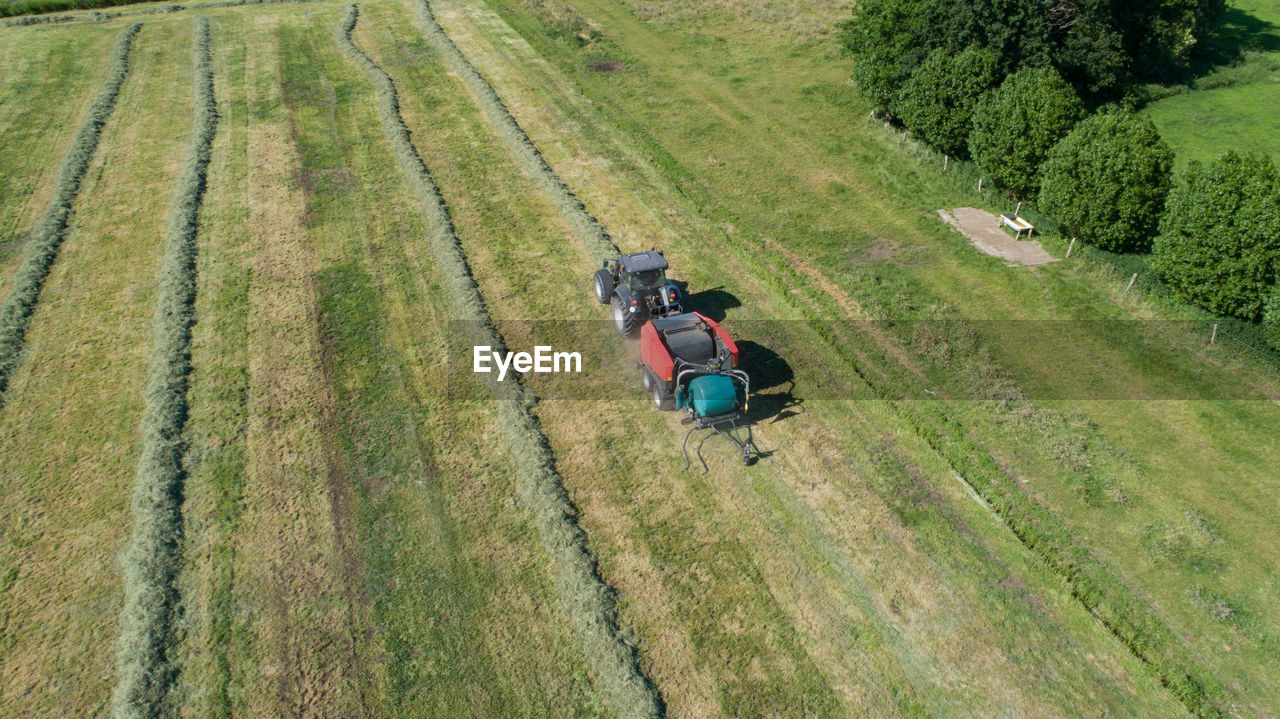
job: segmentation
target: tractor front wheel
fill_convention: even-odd
[[[631,337],[634,333],[639,323],[635,313],[629,312],[630,308],[626,307],[621,299],[615,295],[612,299],[612,312],[613,318],[617,332],[624,337]]]
[[[614,283],[613,278],[607,269],[598,269],[594,275],[594,286],[596,297],[601,304],[609,304],[610,298],[613,294],[614,288]]]

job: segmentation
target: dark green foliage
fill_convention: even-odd
[[[957,54],[941,49],[934,51],[919,65],[905,84],[894,106],[894,112],[910,129],[913,134],[939,151],[954,156],[967,156],[967,143],[972,127],[972,112],[980,97],[995,86],[997,79],[997,60],[989,50],[974,45]]]
[[[0,407],[12,372],[18,364],[26,333],[40,297],[43,285],[55,261],[68,229],[73,205],[99,140],[102,129],[115,106],[118,95],[129,69],[128,59],[133,39],[142,25],[134,24],[124,30],[117,39],[112,51],[112,66],[104,83],[78,130],[64,160],[49,206],[33,227],[26,249],[26,256],[13,280],[13,289],[0,308]]]
[[[1039,170],[1050,149],[1085,115],[1084,107],[1073,89],[1052,68],[1025,68],[1007,77],[1000,87],[983,97],[974,110],[972,132],[969,139],[969,149],[974,159],[985,175],[1022,198],[1033,195],[1039,187]]]
[[[18,0],[15,2],[0,4],[0,17],[12,17],[40,13],[47,13],[71,10],[80,10],[123,5],[137,2],[137,0]]]
[[[1268,344],[1273,348],[1280,351],[1280,280],[1278,280],[1270,293],[1264,306],[1262,323],[1264,335]]]
[[[498,427],[514,460],[527,506],[531,509],[543,546],[557,571],[556,588],[596,681],[620,718],[661,716],[662,700],[641,670],[635,648],[618,625],[614,594],[600,577],[585,534],[578,522],[578,512],[566,493],[548,442],[529,406],[535,399],[515,381],[491,384],[498,399]],[[392,79],[350,40],[358,17],[358,9],[352,4],[337,29],[336,40],[346,55],[365,69],[377,89],[381,122],[396,156],[426,215],[429,226],[428,240],[457,316],[474,331],[473,343],[489,345],[500,351],[505,345],[486,308],[455,231],[450,214],[429,171],[414,146],[399,111],[398,96]],[[428,40],[473,90],[486,114],[497,120],[505,136],[520,130],[504,109],[497,97],[439,26],[425,1],[417,9]],[[592,217],[592,225],[578,228],[596,238],[598,251],[611,242]],[[559,183],[564,194],[558,197],[549,186],[558,205],[569,201],[586,217],[581,204]],[[526,138],[527,150],[516,154],[524,162],[544,163]]]
[[[196,273],[196,233],[217,119],[213,85],[209,20],[198,17],[195,24],[194,75],[194,130],[182,171],[177,181],[166,226],[165,251],[158,278],[159,293],[153,323],[153,345],[142,425],[141,447],[133,493],[134,529],[124,561],[125,596],[118,649],[118,674],[112,702],[112,717],[162,717],[170,712],[169,690],[177,671],[169,660],[174,615],[178,598],[176,580],[181,570],[184,427],[187,416],[187,385],[191,368],[190,339],[195,317]]]
[[[3,26],[25,26],[41,24],[54,24],[79,21],[99,22],[119,17],[164,14],[190,9],[194,10],[266,4],[311,2],[316,0],[215,0],[188,6],[172,3],[158,4],[127,11],[104,12],[94,11],[85,15],[27,15],[4,21]],[[106,0],[102,2],[95,0],[22,0],[8,5],[0,4],[0,17],[7,15],[13,16],[31,12],[52,12],[71,9],[83,9],[134,4],[138,0]],[[20,10],[24,7],[35,9]]]
[[[861,92],[879,109],[891,109],[906,81],[932,51],[941,49],[954,55],[973,44],[987,49],[996,56],[1001,76],[1026,67],[1054,66],[1089,101],[1115,99],[1136,82],[1162,75],[1185,66],[1196,41],[1206,34],[1206,26],[1226,9],[1223,0],[1145,0],[1135,3],[1114,3],[1097,0],[1046,3],[1039,0],[867,0],[857,5],[852,18],[841,25],[843,45],[854,55],[853,77]]]
[[[1255,321],[1262,317],[1263,306],[1280,273],[1280,176],[1270,158],[1262,155],[1243,156],[1230,152],[1208,166],[1192,162],[1170,193],[1154,246],[1153,267],[1177,295],[1214,313]]]
[[[853,19],[841,24],[842,43],[854,55],[853,79],[860,92],[878,110],[888,110],[896,99],[900,89],[933,46],[932,42],[921,42],[930,35],[923,26],[923,10],[928,4],[917,0],[868,0],[860,4]]]
[[[1116,24],[1122,36],[1125,51],[1135,61],[1135,75],[1141,80],[1158,80],[1172,72],[1185,67],[1197,44],[1206,37],[1206,28],[1226,11],[1226,0],[1146,0],[1123,6],[1126,11],[1118,14]]]
[[[1058,219],[1069,233],[1088,243],[1113,252],[1147,251],[1157,228],[1171,180],[1173,151],[1159,135],[1150,119],[1127,112],[1114,111],[1097,114],[1082,121],[1065,138],[1052,148],[1041,169],[1042,181],[1039,199],[1039,208]]]

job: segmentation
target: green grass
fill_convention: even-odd
[[[601,28],[605,41],[582,47],[528,24],[527,14],[510,6],[507,15],[556,64],[566,60],[575,82],[612,121],[638,138],[652,137],[661,150],[650,153],[671,181],[708,190],[689,193],[722,226],[733,226],[728,241],[767,236],[807,258],[872,313],[889,311],[915,317],[952,316],[947,305],[977,318],[1170,317],[1167,307],[1138,298],[1121,298],[1122,279],[1075,263],[1052,265],[1035,272],[1006,270],[999,262],[975,253],[933,217],[933,208],[982,202],[918,163],[915,151],[878,127],[849,119],[864,117],[826,47],[782,49],[782,41],[730,20],[711,33],[657,32],[638,23],[622,2],[572,3]],[[1202,421],[1176,431],[1153,421],[1166,413],[1161,403],[1108,404],[1068,402],[1065,413],[1037,426],[996,405],[960,404],[949,409],[975,439],[1003,459],[1013,476],[1036,480],[1036,496],[1049,503],[1081,541],[1121,568],[1137,597],[1157,594],[1153,611],[1180,626],[1201,626],[1182,612],[1193,574],[1131,576],[1146,561],[1126,532],[1111,532],[1116,522],[1139,530],[1148,512],[1179,514],[1170,492],[1148,491],[1104,516],[1080,497],[1079,484],[1121,484],[1125,476],[1185,495],[1188,484],[1199,487],[1189,512],[1203,503],[1242,521],[1269,498],[1263,461],[1222,453],[1218,471],[1234,476],[1239,505],[1221,506],[1215,481],[1190,477],[1173,469],[1191,453],[1175,439],[1184,430],[1198,436],[1219,436],[1213,417],[1239,417],[1227,435],[1244,433],[1267,457],[1274,444],[1262,428],[1275,423],[1271,403],[1207,403]],[[1226,354],[1205,355],[1190,333],[1172,328],[1141,344],[1122,343],[1086,326],[1071,327],[1071,337],[1028,346],[1009,333],[987,331],[980,323],[977,340],[991,350],[997,370],[1044,394],[1047,387],[1072,397],[1071,387],[1105,380],[1131,396],[1185,386],[1184,368],[1190,362],[1197,382],[1210,388],[1248,382],[1271,387],[1269,376]],[[1269,692],[1256,664],[1267,655],[1266,644],[1208,627],[1250,657],[1239,662],[1206,661],[1212,672],[1226,674],[1230,692]],[[994,363],[963,354],[932,369],[931,379],[969,396],[973,379],[997,380],[982,366]],[[1230,553],[1234,561],[1251,567],[1219,579],[1242,589],[1267,566],[1261,562],[1270,534],[1265,530]],[[1082,477],[1060,461],[1064,440],[1092,448],[1084,462],[1109,455],[1134,458],[1127,470],[1112,464],[1098,467],[1099,477]],[[881,237],[897,247],[893,259],[867,262],[860,255]],[[625,63],[628,69],[607,75],[592,73],[589,66],[605,58]],[[1115,425],[1122,416],[1149,430],[1147,434],[1120,433]],[[1045,363],[1035,348],[1054,347],[1063,361]],[[1076,411],[1084,413],[1082,429],[1071,418]],[[679,108],[704,107],[697,115]],[[1053,467],[1049,477],[1034,468]],[[1135,412],[1153,420],[1133,420]]]
[[[79,127],[59,170],[57,181],[47,207],[28,234],[25,257],[11,280],[11,290],[0,305],[0,404],[3,400],[10,376],[19,363],[26,333],[40,299],[42,287],[51,270],[69,230],[74,204],[99,143],[103,127],[115,108],[120,90],[128,74],[131,45],[140,25],[135,23],[120,32],[108,57],[112,67]]]
[[[7,32],[0,49],[0,222],[0,296],[6,296],[28,231],[50,201],[61,158],[65,155],[82,118],[108,71],[107,57],[119,28],[94,27],[81,31]]]
[[[1179,166],[1191,160],[1206,162],[1217,158],[1228,150],[1261,152],[1280,162],[1280,138],[1274,130],[1274,108],[1280,104],[1280,6],[1265,0],[1232,0],[1226,15],[1206,42],[1205,55],[1222,58],[1217,66],[1208,60],[1202,61],[1203,69],[1185,85],[1171,88],[1149,88],[1157,99],[1143,108],[1174,150]]]
[[[214,45],[215,97],[220,104],[219,132],[214,141],[198,245],[196,309],[201,319],[192,332],[192,372],[188,397],[188,473],[184,506],[185,564],[178,593],[183,603],[182,631],[186,639],[175,648],[174,661],[184,669],[178,676],[180,691],[196,714],[229,718],[234,712],[236,644],[243,641],[244,623],[236,621],[236,579],[237,531],[242,516],[246,463],[244,437],[247,430],[249,291],[252,280],[249,215],[241,185],[247,176],[246,136],[250,120],[246,86],[246,43],[242,28],[220,22]]]
[[[186,472],[184,458],[187,446],[182,436],[188,414],[187,392],[189,384],[191,328],[195,321],[197,234],[212,145],[217,127],[217,105],[214,97],[212,45],[208,18],[196,18],[193,24],[192,138],[174,187],[166,224],[164,253],[157,279],[158,290],[153,322],[153,342],[137,470],[133,494],[133,533],[123,560],[125,596],[118,647],[118,672],[111,713],[116,717],[160,716],[171,712],[170,692],[178,667],[172,660],[176,643],[175,618],[179,612],[178,579],[182,569],[183,501]]]
[[[1045,325],[1060,364],[1046,363],[1033,342],[977,318],[1202,319],[1139,291],[1124,296],[1122,273],[1081,261],[1016,271],[975,252],[934,218],[934,209],[972,203],[1006,210],[931,164],[932,156],[864,117],[826,27],[844,7],[760,2],[670,5],[600,0],[530,4],[494,0],[501,16],[474,4],[432,3],[443,26],[494,87],[554,170],[628,251],[657,244],[692,291],[714,290],[731,333],[777,353],[796,376],[753,399],[756,438],[769,455],[745,470],[725,443],[707,443],[708,473],[684,472],[677,418],[653,411],[588,290],[599,248],[504,142],[467,87],[424,37],[410,1],[363,4],[354,40],[397,84],[403,121],[452,214],[460,246],[498,331],[514,350],[547,343],[581,350],[613,401],[542,400],[533,409],[646,675],[658,685],[671,717],[1041,715],[1179,716],[1196,691],[1143,663],[1193,656],[1246,711],[1264,715],[1276,695],[1274,569],[1264,559],[1279,537],[1255,509],[1277,501],[1267,480],[1280,457],[1271,403],[1072,400],[1099,385],[1119,394],[1225,393],[1247,382],[1274,392],[1274,378],[1185,327],[1158,328],[1137,343],[1111,325]],[[439,267],[425,219],[383,130],[370,78],[332,41],[341,7],[322,3],[201,10],[212,18],[219,121],[201,226],[188,441],[179,691],[190,716],[364,711],[376,715],[603,716],[612,707],[570,618],[574,599],[519,463],[496,438],[507,410],[466,396],[468,347],[449,298],[458,278]],[[91,714],[105,708],[120,589],[113,558],[123,544],[159,239],[190,116],[155,111],[187,96],[190,12],[156,15],[138,38],[144,83],[126,86],[121,127],[109,130],[37,323],[12,404],[0,412],[0,476],[6,477],[0,569],[3,698],[27,713]],[[59,69],[48,85],[5,47],[0,68],[66,116],[99,84],[80,55],[56,55],[65,37],[107,44],[124,20],[0,30]],[[887,324],[871,335],[835,325],[837,316],[891,312],[905,319],[946,319],[933,333]],[[2,147],[15,186],[38,188],[59,154],[35,161]],[[4,103],[10,127],[58,142],[37,111]],[[876,398],[922,386],[965,401],[900,403]],[[32,212],[11,193],[0,198],[19,230]],[[592,321],[529,324],[553,315]],[[820,399],[834,385],[853,401]],[[162,138],[134,152],[129,139]]]
[[[331,37],[338,17],[328,20],[309,29],[287,28],[282,37],[289,61],[284,70],[299,122],[298,139],[304,166],[320,178],[309,192],[309,221],[325,264],[319,284],[323,335],[331,348],[338,399],[345,421],[339,435],[361,502],[357,518],[374,626],[386,627],[375,638],[388,660],[380,667],[382,694],[366,697],[397,715],[431,713],[590,716],[602,711],[582,660],[554,603],[549,572],[527,515],[511,512],[510,497],[517,489],[510,457],[483,451],[483,437],[498,419],[489,407],[452,405],[443,400],[450,389],[429,368],[440,360],[422,351],[443,346],[447,303],[442,290],[453,285],[431,263],[425,232],[377,118],[373,90],[362,71],[339,53]],[[328,179],[348,167],[364,188],[362,205],[353,206],[347,188]],[[333,87],[336,113],[314,104],[327,96],[325,86]]]

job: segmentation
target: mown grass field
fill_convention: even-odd
[[[555,463],[546,479],[564,487],[640,671],[671,717],[1276,715],[1280,700],[1272,526],[1279,452],[1274,401],[1188,400],[1245,388],[1275,398],[1274,372],[1226,347],[1208,351],[1186,325],[1162,325],[1135,342],[1109,322],[1039,324],[1050,336],[1031,344],[998,323],[911,325],[907,319],[1133,320],[1183,318],[1096,265],[1075,261],[1016,271],[971,250],[933,211],[982,201],[866,115],[847,83],[828,28],[848,10],[842,3],[431,2],[438,24],[506,105],[496,110],[469,89],[412,0],[362,2],[351,42],[392,79],[414,151],[436,185],[488,318],[509,348],[548,344],[576,349],[619,394],[611,400],[545,398],[531,409]],[[183,716],[630,716],[584,627],[599,619],[567,576],[560,548],[509,426],[512,406],[473,397],[455,267],[441,259],[439,226],[388,137],[373,77],[338,44],[344,4],[314,2],[192,9],[151,16],[0,29],[0,167],[8,170],[0,207],[5,232],[17,238],[43,209],[65,147],[97,86],[113,36],[140,19],[129,74],[75,206],[75,222],[43,291],[0,414],[0,702],[22,715],[105,715],[115,683],[122,574],[166,215],[192,127],[192,23],[196,13],[210,18],[218,122],[199,219],[182,484],[182,567],[166,656],[176,669],[166,700]],[[506,110],[624,251],[663,247],[696,307],[722,317],[755,365],[754,436],[767,455],[746,469],[724,444],[707,443],[708,472],[683,471],[678,417],[654,412],[588,289],[598,252],[490,119]],[[1029,506],[1045,511],[1063,544],[1036,544],[1025,523]],[[1190,696],[1165,669],[1185,665],[1219,683]],[[1088,556],[1085,580],[1062,568],[1063,556]],[[40,153],[17,153],[8,138],[40,138]],[[905,388],[927,387],[939,400],[896,399]],[[854,326],[847,320],[888,315],[902,323]],[[21,240],[3,258],[12,275]]]

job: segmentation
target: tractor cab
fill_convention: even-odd
[[[628,254],[605,262],[604,267],[596,272],[594,282],[598,302],[613,305],[613,318],[617,331],[624,336],[632,336],[636,329],[651,319],[681,314],[680,294],[675,285],[667,280],[665,272],[669,265],[662,253],[652,250]]]

